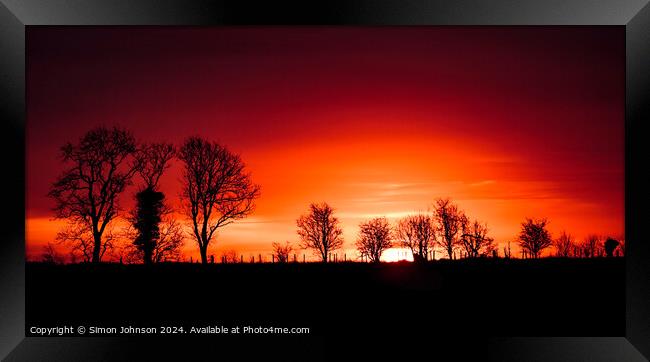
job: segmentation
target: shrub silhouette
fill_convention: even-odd
[[[607,257],[612,257],[614,256],[614,252],[620,243],[616,240],[612,238],[607,238],[606,242],[605,240],[604,246]]]
[[[281,243],[273,242],[272,244],[273,250],[273,254],[276,260],[280,263],[284,263],[288,262],[290,254],[293,249],[293,248],[287,240],[284,245],[280,244]]]

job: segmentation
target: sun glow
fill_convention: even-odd
[[[380,259],[385,262],[409,261],[413,261],[413,257],[411,251],[406,248],[392,248],[385,250]]]

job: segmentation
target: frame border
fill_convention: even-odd
[[[626,335],[622,337],[573,337],[491,338],[480,344],[490,360],[611,360],[642,361],[650,357],[650,272],[649,268],[650,244],[644,240],[644,226],[650,215],[645,203],[650,197],[650,172],[642,155],[649,154],[650,146],[642,132],[644,122],[650,118],[650,0],[549,0],[545,1],[473,0],[443,1],[439,0],[377,1],[371,0],[255,3],[250,1],[166,0],[0,0],[0,104],[2,149],[9,178],[4,179],[11,192],[5,197],[4,227],[1,232],[0,260],[0,357],[10,360],[63,360],[103,358],[147,358],[151,355],[115,351],[142,348],[144,344],[161,342],[150,340],[140,344],[125,338],[25,337],[25,223],[25,126],[26,112],[25,89],[25,35],[27,26],[48,25],[298,25],[353,25],[366,26],[389,25],[407,26],[428,25],[612,25],[625,26],[626,44],[625,190],[625,222],[628,253],[626,257]],[[202,353],[224,353],[213,343],[199,347]],[[302,349],[321,350],[307,342]]]

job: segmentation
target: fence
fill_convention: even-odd
[[[220,258],[220,263],[225,264],[239,264],[246,263],[250,264],[265,263],[298,263],[321,262],[321,258],[313,258],[307,259],[307,254],[303,253],[300,258],[298,254],[294,253],[288,257],[286,261],[280,261],[275,254],[265,254],[249,255],[247,259],[243,254],[235,255],[222,255]],[[331,263],[351,262],[356,260],[348,258],[347,253],[340,254],[336,253],[329,253],[327,261]],[[199,263],[200,259],[196,259],[190,258],[190,263]],[[214,255],[210,255],[210,263],[215,263]],[[362,258],[358,260],[364,261]]]

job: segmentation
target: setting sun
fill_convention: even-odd
[[[401,248],[391,248],[382,253],[381,261],[387,262],[408,261],[412,262],[413,258],[412,254],[409,249]]]

